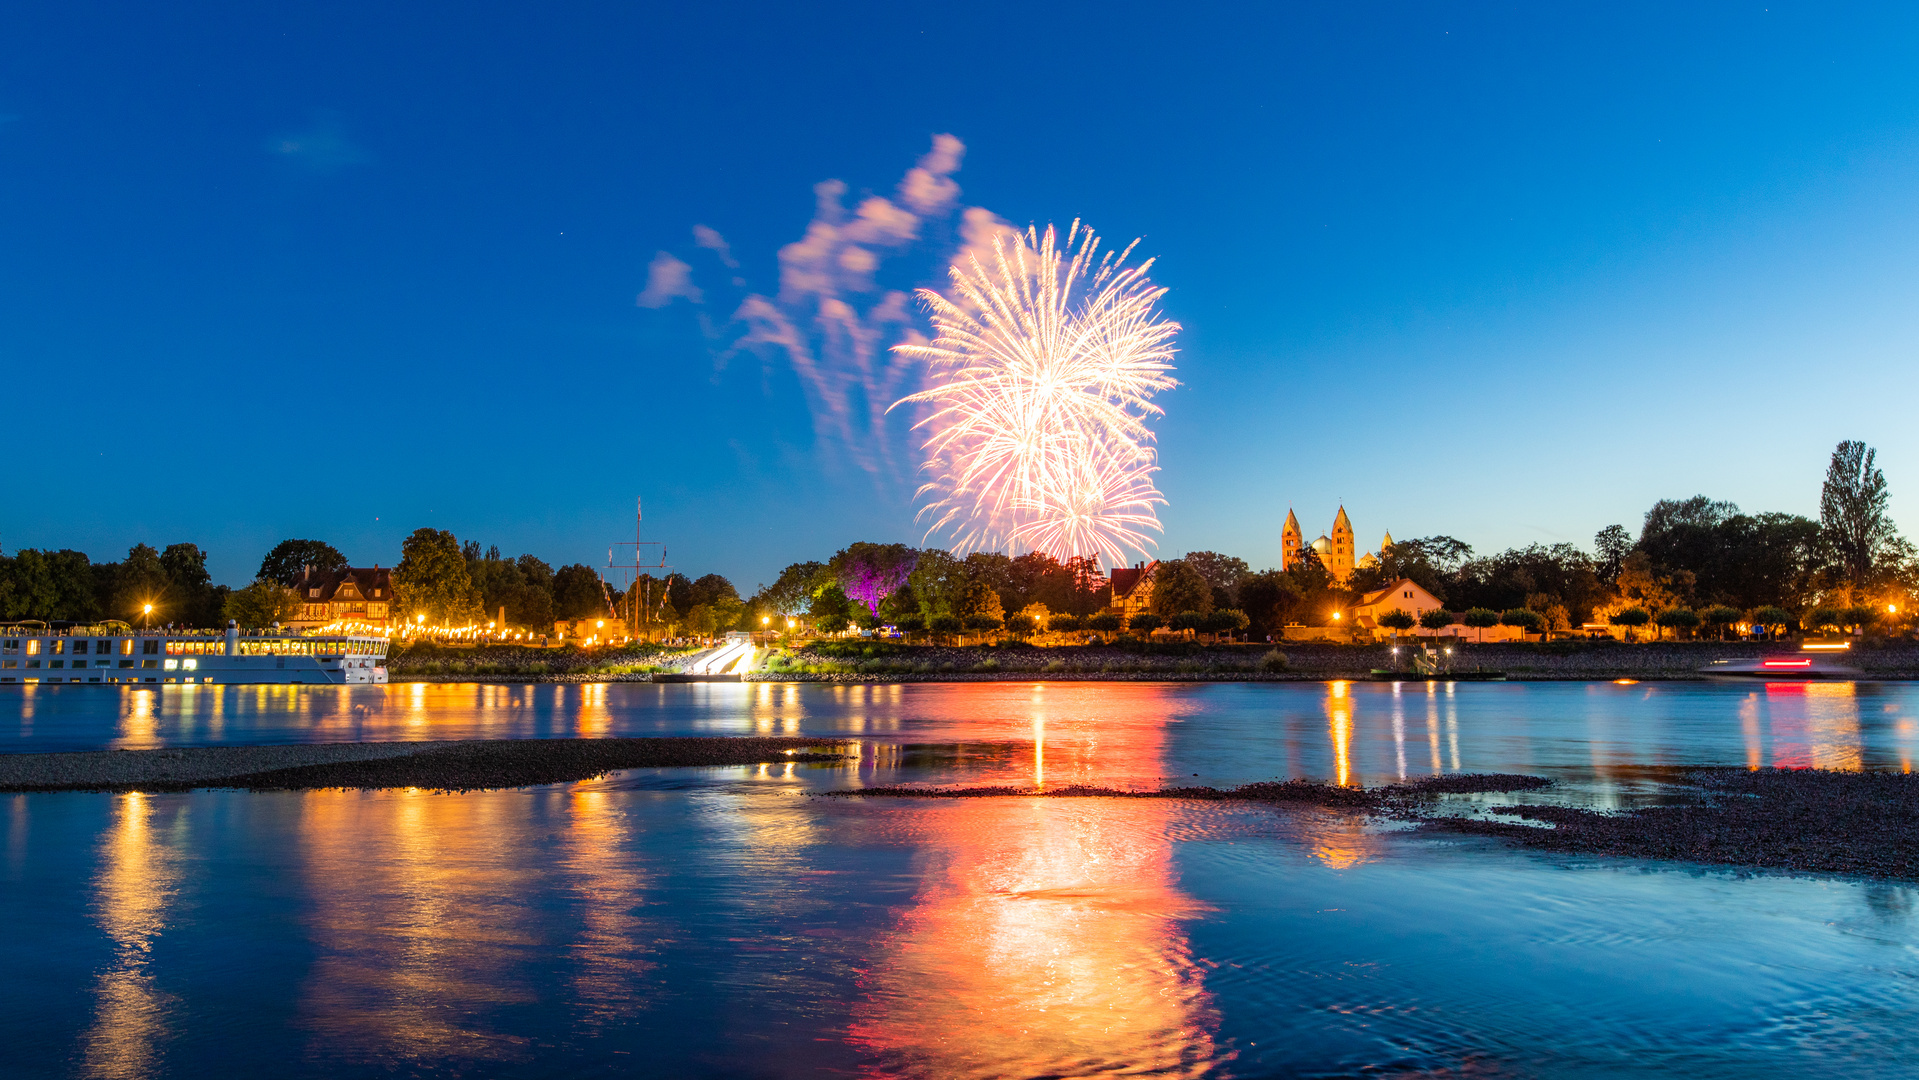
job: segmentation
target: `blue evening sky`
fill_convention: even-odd
[[[681,571],[727,573],[745,592],[786,564],[862,539],[916,541],[908,433],[828,414],[779,349],[745,344],[736,311],[753,294],[779,300],[779,250],[806,232],[821,180],[900,204],[902,178],[945,133],[964,144],[956,201],[920,216],[914,241],[885,250],[879,285],[937,284],[969,206],[1019,226],[1084,217],[1117,242],[1142,237],[1181,333],[1178,388],[1160,399],[1166,553],[1209,547],[1272,566],[1289,503],[1317,534],[1343,499],[1364,542],[1447,532],[1485,551],[1637,523],[1652,500],[1704,493],[1753,509],[1814,513],[1827,454],[1844,437],[1875,444],[1908,527],[1919,527],[1919,441],[1909,417],[1919,325],[1919,8],[1798,4],[916,5],[78,4],[11,6],[0,18],[0,349],[8,450],[0,484],[0,543],[120,557],[132,542],[196,541],[211,551],[216,579],[239,586],[280,538],[326,538],[359,563],[393,563],[404,534],[422,524],[553,561],[604,562],[608,542],[629,537],[635,495]],[[838,284],[863,315],[882,295]]]

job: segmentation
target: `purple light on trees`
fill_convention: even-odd
[[[850,598],[866,605],[871,613],[877,616],[881,602],[905,583],[917,563],[918,551],[903,544],[874,544],[861,542],[851,545],[834,558],[833,567],[843,592]]]

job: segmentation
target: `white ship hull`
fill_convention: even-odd
[[[0,627],[0,685],[182,685],[289,684],[344,685],[388,683],[385,638],[345,635],[205,633],[194,634],[136,633],[82,627],[54,634],[34,626]]]

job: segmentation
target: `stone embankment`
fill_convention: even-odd
[[[1314,644],[1310,643],[1223,645],[1129,643],[1044,648],[1022,645],[959,647],[837,642],[774,650],[762,656],[750,681],[841,682],[1047,680],[1066,681],[1288,681],[1367,678],[1372,671],[1410,669],[1411,646]],[[1455,673],[1498,672],[1513,680],[1700,679],[1700,669],[1717,660],[1750,658],[1796,652],[1797,643],[1688,642],[1638,643],[1568,641],[1547,643],[1453,644],[1449,661]],[[655,673],[678,671],[691,649],[546,650],[501,646],[481,649],[417,649],[398,652],[388,664],[393,681],[578,682],[649,681]],[[1873,678],[1919,678],[1919,641],[1870,639],[1834,659]]]
[[[874,646],[871,657],[840,645],[790,651],[753,679],[796,681],[962,681],[991,679],[1269,681],[1367,678],[1372,671],[1409,669],[1411,647],[1365,646],[1290,643],[1277,650],[1268,645],[1198,646],[1124,646],[959,648]],[[1722,659],[1743,659],[1797,652],[1797,643],[1730,643],[1708,642],[1625,643],[1570,641],[1539,644],[1457,644],[1446,658],[1455,673],[1500,672],[1514,680],[1701,679],[1700,669]],[[1919,678],[1919,641],[1868,641],[1835,659],[1875,678]]]

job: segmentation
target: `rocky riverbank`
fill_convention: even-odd
[[[1140,643],[1042,648],[1014,643],[997,646],[952,647],[852,641],[813,644],[763,653],[748,681],[817,682],[997,681],[1042,678],[1057,681],[1285,681],[1368,678],[1373,671],[1405,669],[1410,652],[1387,645],[1290,644],[1283,646]],[[1512,680],[1702,679],[1699,669],[1721,659],[1747,659],[1797,651],[1796,643],[1673,642],[1630,644],[1609,641],[1455,645],[1449,658],[1455,673],[1498,672]],[[579,682],[650,681],[655,673],[678,671],[691,650],[643,648],[623,650],[538,650],[504,646],[484,649],[408,650],[395,655],[388,668],[394,681]],[[1838,659],[1878,679],[1919,679],[1919,641],[1867,639]]]

